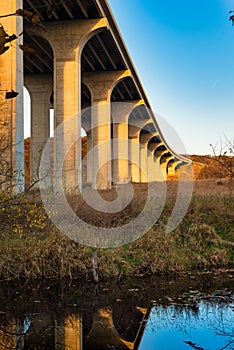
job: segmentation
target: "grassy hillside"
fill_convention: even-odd
[[[202,180],[207,179],[224,179],[228,177],[229,171],[227,171],[228,167],[230,169],[234,169],[234,157],[226,156],[225,155],[221,156],[196,155],[191,155],[190,158],[192,160],[193,164],[194,178]]]

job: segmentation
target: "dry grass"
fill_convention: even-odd
[[[195,184],[194,195],[187,213],[182,223],[170,234],[165,234],[165,226],[171,213],[176,198],[177,182],[168,182],[168,197],[163,213],[158,221],[151,230],[136,241],[123,247],[108,249],[97,249],[99,270],[100,275],[104,278],[120,278],[120,274],[138,274],[189,271],[197,269],[208,269],[216,267],[226,267],[234,263],[233,245],[234,237],[234,207],[233,194],[229,183],[224,182],[220,184],[214,181],[200,181]],[[92,265],[92,253],[94,249],[80,245],[63,236],[50,222],[39,199],[35,202],[35,194],[20,203],[9,203],[0,209],[1,244],[0,249],[0,278],[41,278],[46,277],[73,278],[80,275],[89,276]],[[69,198],[70,203],[81,218],[97,225],[108,227],[125,223],[137,215],[144,204],[146,196],[146,186],[136,184],[134,201],[123,211],[114,215],[107,214],[103,216],[98,212],[87,207],[81,199],[74,196]],[[106,200],[111,200],[117,195],[112,191],[102,193]]]

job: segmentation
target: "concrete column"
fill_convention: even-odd
[[[92,133],[90,129],[87,133],[87,160],[86,158],[87,166],[87,183],[92,184],[93,166],[92,148]]]
[[[176,163],[170,163],[172,164],[168,166],[168,175],[170,176],[174,176],[175,174],[175,165],[174,164]]]
[[[133,101],[129,102],[120,102],[112,103],[112,109],[113,131],[113,163],[112,161],[113,169],[112,173],[114,178],[112,180],[114,184],[122,184],[126,183],[130,181],[129,168],[129,155],[130,153],[128,135],[128,121],[129,115],[134,108],[139,105],[140,101]]]
[[[141,128],[149,123],[149,120],[143,119],[135,121],[129,122],[128,128],[129,146],[129,174],[130,178],[133,183],[139,183],[141,182],[140,175],[140,134]]]
[[[50,137],[50,97],[53,89],[52,84],[53,79],[51,75],[27,75],[25,78],[25,85],[30,93],[31,101],[31,127],[30,150],[30,181],[32,185],[39,178],[39,168],[41,156],[45,146]],[[48,153],[45,159],[47,164],[46,166],[49,180],[50,176],[50,153],[48,148]]]
[[[172,161],[170,165],[168,165],[168,175],[173,176],[175,175],[175,170],[177,165],[181,163],[181,161],[174,161],[173,163]]]
[[[115,84],[122,78],[129,76],[129,71],[116,71],[114,72],[105,72],[87,73],[83,74],[83,79],[85,83],[89,88],[92,93],[92,146],[93,154],[92,158],[93,164],[89,166],[92,171],[92,179],[91,179],[93,187],[97,189],[107,189],[111,188],[111,157],[112,159],[111,148],[111,93]]]
[[[11,44],[13,45],[7,44],[5,46],[10,48],[0,55],[0,131],[1,141],[0,146],[3,150],[7,145],[7,148],[1,156],[9,162],[8,166],[12,168],[13,175],[11,179],[7,178],[3,173],[3,181],[7,181],[6,186],[7,187],[12,184],[12,188],[16,193],[22,191],[24,188],[24,129],[23,106],[23,53],[18,44],[23,44],[23,37],[21,36]],[[23,29],[23,19],[19,16],[9,16],[11,17],[1,18],[1,23],[8,35],[19,35]],[[7,1],[1,1],[0,10],[0,16],[15,13],[17,9],[23,7],[23,0],[9,0]],[[17,97],[5,100],[5,92],[10,92],[13,90],[19,93]]]
[[[159,143],[154,143],[148,146],[150,152],[148,152],[148,172],[149,182],[160,182],[165,180],[165,178],[164,174],[161,169],[160,162],[157,162],[156,156],[156,152],[159,147],[163,145],[163,142],[157,142]]]
[[[111,146],[110,111],[110,104],[107,103],[107,101],[101,101],[97,102],[97,100],[95,101],[96,107],[94,108],[93,115],[94,125],[92,129],[93,138],[92,138],[94,150],[92,160],[93,158],[93,168],[92,166],[93,173],[92,177],[93,187],[97,189],[107,189],[111,188]]]
[[[81,153],[81,147],[79,135],[80,129],[78,114],[79,114],[79,93],[78,89],[80,76],[79,75],[78,63],[75,58],[69,57],[58,57],[58,54],[54,62],[54,110],[54,125],[55,129],[54,148],[54,175],[56,180],[56,174],[63,161],[63,183],[65,191],[68,192],[72,190],[78,186],[78,166],[77,152],[76,148],[79,147]],[[57,126],[61,128],[61,133],[57,138],[56,131]],[[78,141],[78,145],[75,143],[70,147],[71,140]],[[66,150],[67,146],[69,150],[66,155]]]
[[[140,136],[140,180],[142,183],[149,182],[148,163],[148,155],[150,151],[148,149],[148,143],[150,139],[155,135],[147,132]]]
[[[161,158],[166,154],[170,152],[166,149],[167,150],[163,150],[157,151],[157,150],[154,152],[155,156],[155,162],[157,162],[157,166],[160,167],[161,171],[161,177],[160,175],[161,181],[166,181],[167,177],[166,167],[164,163],[161,164]]]
[[[167,161],[166,161],[162,163],[161,162],[160,166],[163,176],[163,177],[166,182],[167,176]]]
[[[140,183],[140,158],[139,145],[140,147],[139,140],[139,136],[140,130],[137,134],[131,137],[129,137],[129,159],[130,161],[129,172],[131,180],[134,183]]]
[[[63,24],[57,22],[45,23],[46,31],[39,28],[32,28],[27,25],[27,32],[31,34],[40,35],[49,41],[53,49],[54,55],[54,126],[60,130],[58,138],[55,132],[54,143],[54,182],[60,184],[61,179],[57,178],[60,170],[63,163],[62,181],[65,192],[69,192],[78,186],[82,188],[81,145],[81,72],[80,61],[82,50],[87,41],[96,33],[107,28],[107,20],[104,18],[101,19],[92,19],[82,20],[64,21]],[[71,140],[75,140],[75,144],[71,145]],[[59,186],[58,190],[61,190]]]
[[[148,145],[148,151],[149,149],[148,156],[148,180],[149,182],[153,182],[158,181],[158,175],[161,175],[157,173],[159,169],[158,169],[156,164],[154,160],[155,160],[154,152],[157,148],[160,143],[157,143],[153,142]]]
[[[169,161],[175,158],[173,157],[175,156],[169,156],[169,157],[165,159],[165,161],[161,163],[161,167],[163,174],[165,174],[166,179],[167,177],[167,166]]]
[[[148,181],[148,151],[146,146],[141,144],[140,145],[140,182],[143,183],[149,182]]]
[[[129,182],[128,163],[128,132],[127,115],[122,122],[113,124],[113,164],[113,173],[112,171],[113,176],[112,180],[114,184],[123,184]]]
[[[82,178],[83,183],[87,183],[89,184],[91,183],[92,173],[92,169],[90,168],[92,164],[92,160],[90,160],[91,154],[92,156],[91,152],[89,152],[92,148],[92,143],[91,122],[91,108],[82,106],[81,117],[81,125],[83,129],[86,133],[86,154],[84,158],[83,160],[82,158]]]

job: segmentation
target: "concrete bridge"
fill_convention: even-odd
[[[106,0],[2,0],[0,10],[0,22],[8,35],[16,35],[17,39],[3,45],[0,57],[0,110],[2,139],[9,145],[4,154],[15,170],[16,188],[23,188],[24,182],[23,85],[28,89],[31,99],[30,183],[38,179],[38,173],[42,151],[50,136],[50,109],[54,108],[54,128],[60,127],[62,131],[54,139],[54,152],[53,167],[55,180],[57,167],[63,162],[63,184],[67,191],[77,187],[82,188],[81,128],[87,132],[87,152],[87,182],[97,189],[110,189],[112,185],[130,182],[165,181],[168,174],[174,174],[176,168],[189,162],[187,159],[175,153],[168,145],[161,132],[141,83]],[[6,99],[5,92],[18,92],[17,97]],[[71,139],[76,141],[66,153],[66,147]],[[49,152],[47,152],[48,173],[51,166]],[[71,122],[66,124],[67,120],[72,117]],[[10,47],[4,52],[6,46]]]

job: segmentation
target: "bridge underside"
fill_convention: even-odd
[[[4,107],[1,113],[3,121],[7,121],[2,132],[12,146],[7,156],[15,169],[18,187],[24,187],[23,164],[23,84],[28,89],[31,99],[30,180],[31,184],[37,181],[42,174],[47,176],[48,184],[56,182],[60,173],[65,190],[69,191],[77,187],[82,188],[82,182],[86,182],[96,189],[109,189],[114,184],[123,184],[130,181],[135,182],[165,181],[168,173],[173,174],[178,166],[184,165],[188,161],[171,150],[164,139],[145,93],[110,10],[105,0],[67,0],[8,0],[0,9],[1,16],[16,12],[20,8],[24,14],[2,18],[2,24],[9,35],[16,34],[18,39],[5,53],[0,55],[1,85],[3,91],[16,91],[20,94],[14,99],[4,100]],[[54,150],[52,163],[49,147],[45,147],[50,137],[50,108],[54,108]],[[87,158],[82,160],[81,143],[81,129],[86,131],[87,143]]]

